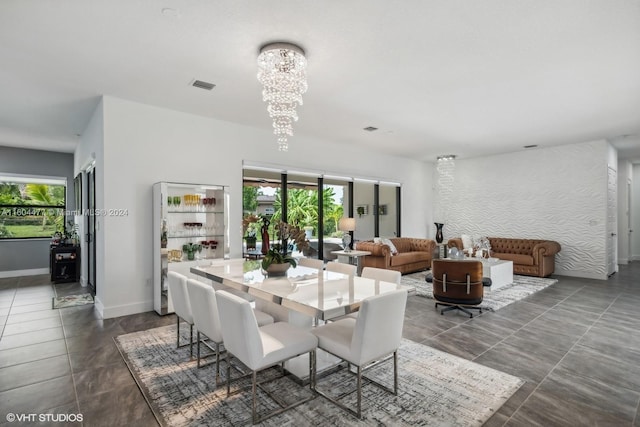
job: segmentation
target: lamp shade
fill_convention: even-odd
[[[342,231],[348,232],[357,230],[356,229],[356,222],[355,218],[345,217],[344,217],[339,220],[338,228],[341,232]]]

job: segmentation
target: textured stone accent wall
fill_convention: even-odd
[[[445,239],[462,235],[526,238],[555,240],[561,244],[562,250],[556,257],[556,273],[573,276],[606,279],[607,145],[605,140],[547,148],[540,148],[527,151],[474,159],[456,159],[452,196],[445,196],[448,200],[444,230]]]

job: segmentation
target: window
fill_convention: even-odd
[[[0,239],[50,238],[57,232],[63,233],[65,229],[66,187],[66,178],[42,178],[30,176],[10,175],[11,176],[0,175]]]

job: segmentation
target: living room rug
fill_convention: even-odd
[[[53,309],[65,308],[70,307],[88,304],[94,304],[94,299],[90,293],[83,293],[85,294],[72,295],[57,297],[52,297],[52,305]]]
[[[399,379],[398,397],[371,385],[363,386],[363,406],[364,422],[356,419],[325,399],[319,396],[304,404],[264,421],[261,425],[268,426],[298,425],[319,426],[383,425],[406,426],[482,426],[524,382],[516,377],[408,340],[403,341],[398,353]],[[116,345],[161,426],[181,426],[204,425],[226,426],[251,424],[251,392],[249,379],[232,383],[232,391],[240,386],[246,387],[242,392],[226,397],[226,385],[215,386],[215,363],[198,369],[195,361],[190,360],[188,346],[175,349],[175,324],[115,337]],[[287,376],[270,383],[269,388],[278,396],[296,400],[311,393],[308,386],[302,387]],[[355,389],[355,378],[344,369],[318,380],[319,388],[335,392],[351,386]],[[393,384],[393,370],[389,360],[367,370],[366,375],[387,384]],[[258,412],[262,413],[274,407],[270,399],[259,391]],[[351,393],[341,401],[354,407],[355,393]],[[274,369],[259,373],[259,378],[276,373]],[[227,365],[222,361],[221,368],[223,381]],[[234,378],[241,374],[234,372]]]
[[[485,292],[481,306],[483,310],[494,311],[504,307],[516,301],[520,300],[545,288],[556,283],[558,279],[532,277],[528,276],[513,275],[513,284],[507,285],[494,291]],[[416,287],[416,295],[433,299],[432,284],[425,281],[427,272],[423,271],[402,276],[402,284]]]

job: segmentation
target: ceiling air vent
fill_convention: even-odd
[[[526,145],[522,147],[526,149],[527,149],[539,147],[538,146],[537,144],[533,144],[531,145]]]
[[[215,86],[215,84],[199,80],[194,80],[192,84],[192,86],[203,89],[208,90],[212,90]]]
[[[364,128],[362,129],[369,132],[372,132],[378,130],[378,128],[372,126],[369,126]]]

